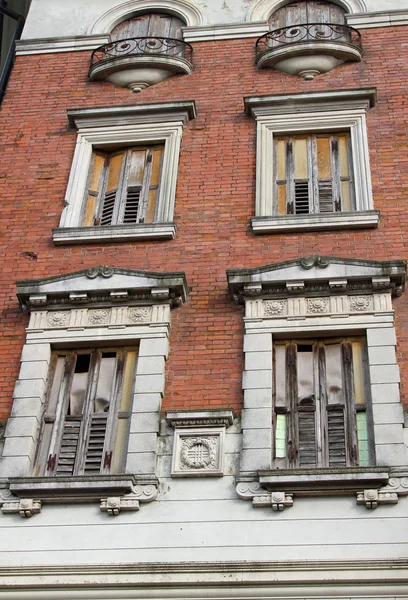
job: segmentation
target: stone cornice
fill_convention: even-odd
[[[129,106],[99,107],[72,109],[67,109],[69,124],[77,129],[92,127],[105,127],[138,123],[167,122],[180,121],[185,124],[191,119],[196,118],[196,109],[194,100],[186,101],[146,104]]]
[[[166,413],[166,419],[169,424],[174,427],[199,427],[230,426],[233,422],[233,409],[227,409],[223,410],[213,409],[214,410],[190,411],[170,411]]]
[[[235,300],[239,301],[256,296],[279,295],[283,297],[294,294],[312,295],[317,294],[338,294],[363,292],[367,293],[380,291],[384,292],[389,291],[394,295],[400,295],[405,288],[406,272],[406,262],[402,260],[384,261],[379,261],[352,259],[344,259],[336,257],[312,255],[310,256],[250,269],[227,269],[227,277],[229,290]]]
[[[182,304],[186,299],[188,289],[185,272],[156,273],[112,267],[101,266],[77,272],[43,279],[17,281],[17,295],[20,305],[25,312],[29,312],[33,309],[42,310],[49,306],[63,305],[67,307],[80,304],[84,306],[98,302],[110,304],[129,300],[142,303],[146,305],[163,302],[169,303],[174,306]]]

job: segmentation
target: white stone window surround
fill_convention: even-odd
[[[59,227],[53,230],[53,240],[55,244],[69,244],[109,242],[143,239],[173,239],[177,229],[173,220],[179,157],[183,126],[192,118],[196,116],[194,101],[179,102],[147,105],[69,110],[68,117],[71,125],[77,129],[78,135],[65,198],[65,207],[62,213]],[[158,212],[157,222],[128,225],[121,224],[102,227],[84,227],[80,225],[93,149],[126,147],[139,144],[164,144],[164,150],[159,195],[157,200]]]
[[[373,210],[373,205],[366,123],[366,112],[375,105],[376,91],[373,87],[357,90],[340,90],[332,92],[319,92],[253,97],[244,98],[245,109],[248,114],[256,119],[257,130],[256,193],[255,215],[251,220],[252,231],[256,234],[291,231],[377,227],[379,219],[379,211]],[[274,134],[288,134],[349,131],[351,138],[356,206],[356,210],[348,212],[322,213],[302,215],[273,215],[273,152]]]
[[[31,312],[21,359],[21,370],[14,389],[12,411],[6,427],[3,456],[0,460],[0,476],[10,478],[23,478],[10,483],[10,489],[18,498],[52,499],[56,491],[64,500],[79,499],[92,500],[134,492],[137,483],[141,502],[153,500],[152,485],[156,491],[156,442],[159,431],[161,400],[164,392],[165,362],[167,357],[171,307],[181,305],[186,299],[187,288],[184,273],[156,274],[115,268],[99,267],[87,271],[41,280],[18,282],[18,295],[22,307]],[[51,353],[54,348],[137,344],[139,346],[124,474],[68,477],[33,477],[32,472],[42,421]],[[103,294],[103,300],[96,301]]]
[[[406,477],[408,473],[408,451],[403,434],[403,414],[399,392],[399,371],[395,354],[396,338],[390,293],[400,293],[404,286],[405,268],[403,261],[390,261],[384,264],[373,261],[351,261],[329,257],[310,257],[254,269],[228,271],[229,288],[236,300],[245,304],[244,337],[245,369],[243,375],[244,407],[242,415],[243,442],[237,491],[241,498],[252,499],[255,507],[263,505],[262,494],[266,494],[265,488],[282,494],[283,501],[291,502],[291,497],[285,499],[285,491],[300,490],[305,496],[319,485],[323,488],[328,484],[334,488],[346,489],[346,485],[363,489],[365,477],[368,487],[389,484],[380,490],[403,492],[399,477]],[[272,456],[272,382],[273,346],[274,335],[284,339],[292,336],[323,337],[338,335],[364,334],[367,342],[376,462],[375,468],[284,470],[273,469]],[[273,506],[273,500],[268,495],[266,504]],[[314,302],[327,297],[330,302]],[[308,304],[308,299],[312,299],[313,311]],[[317,285],[323,289],[316,293]],[[346,482],[350,476],[354,483]],[[365,282],[359,289],[359,281]],[[336,471],[336,482],[332,477]]]

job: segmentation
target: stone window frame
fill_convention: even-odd
[[[243,373],[244,408],[242,415],[243,444],[238,477],[237,493],[241,498],[252,500],[254,506],[270,506],[277,511],[293,505],[293,495],[304,495],[357,493],[357,502],[373,509],[380,503],[397,503],[399,494],[408,494],[404,481],[408,474],[408,450],[404,440],[404,421],[399,392],[399,369],[396,359],[396,337],[391,297],[401,294],[405,286],[405,261],[369,261],[313,256],[258,268],[229,270],[227,274],[230,291],[236,302],[245,304],[244,339],[245,369]],[[272,435],[272,419],[272,369],[274,336],[283,339],[293,336],[321,337],[356,334],[365,336],[367,342],[376,465],[371,467],[332,468],[320,469],[274,469],[272,461],[273,440]],[[329,302],[314,303],[314,310],[309,310],[308,299],[329,298]]]
[[[195,118],[196,113],[194,100],[177,102],[134,106],[106,107],[68,110],[69,124],[77,129],[77,140],[65,197],[65,204],[58,228],[53,228],[53,240],[55,244],[74,244],[124,241],[142,239],[174,239],[177,227],[173,221],[180,148],[183,128],[188,121]],[[166,184],[161,186],[157,202],[158,222],[129,225],[120,224],[103,227],[94,226],[86,227],[80,225],[81,213],[85,199],[87,180],[91,165],[92,154],[95,149],[123,148],[144,144],[164,144],[161,180]]]
[[[364,88],[359,90],[341,90],[334,92],[320,92],[272,95],[244,98],[245,112],[256,120],[257,128],[255,216],[251,218],[251,228],[254,234],[262,234],[282,232],[333,229],[372,228],[378,226],[380,212],[373,209],[369,155],[367,135],[366,114],[376,104],[376,88]],[[357,210],[348,212],[320,213],[302,215],[273,215],[273,154],[274,134],[325,133],[335,133],[341,131],[349,131],[351,138],[353,169],[355,177],[355,193]]]
[[[9,479],[11,499],[0,496],[3,512],[20,512],[24,517],[33,514],[38,503],[55,500],[55,493],[61,501],[96,500],[104,501],[104,511],[137,510],[139,501],[146,502],[153,500],[157,493],[156,464],[156,446],[160,423],[161,400],[164,393],[165,367],[168,352],[171,308],[181,305],[186,299],[188,289],[184,272],[154,273],[101,266],[96,268],[47,279],[17,282],[18,297],[23,310],[31,313],[21,357],[21,368],[14,390],[12,411],[6,427],[3,455],[0,461],[0,476]],[[127,346],[136,344],[139,348],[136,369],[125,466],[122,474],[66,476],[34,476],[33,471],[40,434],[52,348],[74,348],[91,346]],[[105,503],[108,497],[114,497],[120,506],[111,508]],[[30,508],[23,510],[28,501]]]

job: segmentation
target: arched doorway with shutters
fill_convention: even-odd
[[[342,64],[349,61],[360,61],[362,56],[360,32],[347,25],[345,16],[347,11],[341,6],[332,2],[313,0],[301,0],[296,2],[292,2],[280,7],[272,13],[268,20],[270,31],[256,41],[256,63],[258,68],[270,67],[292,75],[298,75],[311,80],[316,76],[329,71]]]
[[[116,85],[127,87],[133,91],[137,92],[177,74],[189,74],[192,70],[192,47],[183,40],[182,28],[187,24],[181,17],[169,13],[159,12],[145,12],[140,14],[133,15],[117,24],[110,33],[111,42],[95,50],[92,54],[91,67],[89,73],[89,80],[104,79]]]

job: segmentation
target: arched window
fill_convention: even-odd
[[[282,7],[273,13],[269,19],[270,29],[274,30],[301,24],[310,24],[314,23],[331,24],[335,24],[342,25],[346,23],[345,16],[346,11],[341,7],[335,4],[328,2],[321,2],[314,0],[305,0],[298,2],[293,2]]]
[[[169,14],[159,13],[149,13],[142,15],[137,15],[118,24],[111,32],[111,40],[116,41],[131,38],[139,38],[152,37],[182,39],[182,33],[181,28],[187,25],[182,19]]]

